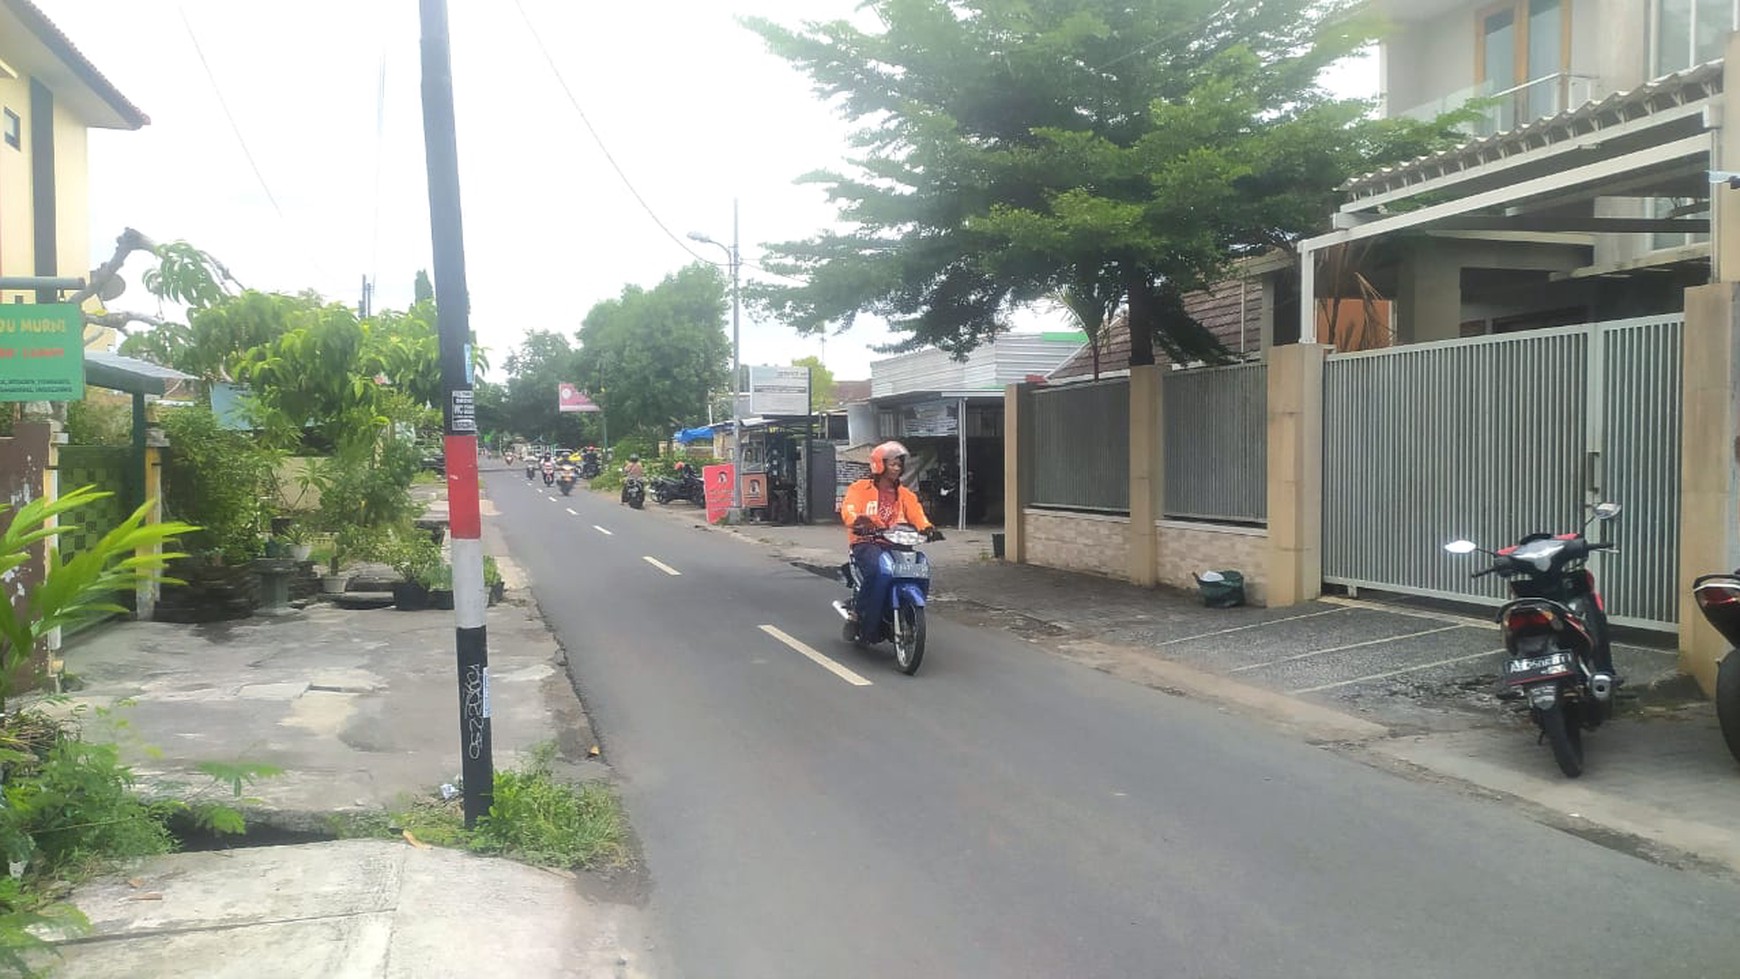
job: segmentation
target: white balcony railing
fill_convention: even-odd
[[[1500,90],[1491,80],[1393,115],[1429,122],[1449,112],[1467,108],[1476,118],[1461,123],[1457,128],[1477,138],[1512,130],[1529,123],[1585,104],[1597,98],[1597,80],[1588,76],[1558,73]]]

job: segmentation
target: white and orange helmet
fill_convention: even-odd
[[[873,476],[880,475],[885,471],[887,462],[891,458],[900,457],[903,467],[910,454],[904,445],[896,441],[888,441],[877,446],[870,453],[870,469]]]

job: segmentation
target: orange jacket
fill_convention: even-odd
[[[878,527],[886,529],[902,523],[910,524],[922,531],[930,529],[932,525],[925,515],[915,494],[904,485],[898,486],[896,507],[893,512],[885,513],[879,512],[879,491],[873,479],[862,479],[852,484],[847,490],[840,509],[842,520],[848,530],[849,544],[856,544],[870,540],[851,532],[851,526],[859,516],[869,516]]]

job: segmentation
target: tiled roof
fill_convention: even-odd
[[[1225,280],[1211,289],[1186,295],[1184,302],[1186,311],[1218,339],[1227,350],[1236,353],[1241,349],[1239,325],[1241,304],[1240,278]],[[1100,367],[1102,375],[1121,372],[1129,367],[1130,337],[1126,315],[1120,312],[1101,337]],[[1253,350],[1260,345],[1263,291],[1258,283],[1248,281],[1243,297],[1244,349]],[[1062,365],[1047,376],[1048,380],[1057,381],[1093,377],[1093,358],[1091,349],[1085,346]],[[1164,353],[1156,349],[1156,363],[1169,363]]]
[[[72,42],[68,36],[57,26],[30,0],[0,0],[55,56],[72,70],[91,90],[117,113],[129,129],[138,129],[149,124],[149,118],[117,89]]]
[[[832,401],[835,406],[867,401],[872,397],[872,382],[868,380],[841,380],[835,379],[833,387]]]

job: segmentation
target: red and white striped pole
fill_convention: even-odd
[[[487,598],[483,574],[476,418],[470,371],[469,300],[466,281],[446,0],[420,0],[423,108],[443,398],[445,464],[449,512],[459,690],[464,823],[469,828],[489,810],[494,795],[486,618]]]

